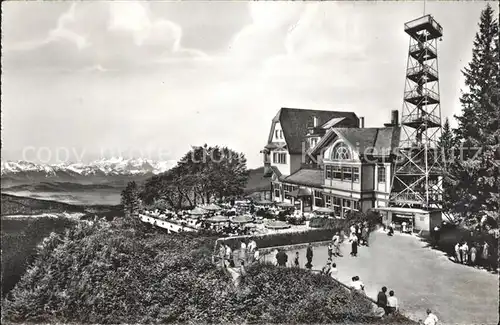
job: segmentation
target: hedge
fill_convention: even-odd
[[[314,228],[323,228],[340,230],[344,227],[345,221],[341,219],[336,219],[320,217],[314,217],[310,219],[309,223],[309,227]]]
[[[311,242],[318,242],[330,240],[333,236],[336,230],[321,228],[319,229],[313,229],[297,232],[277,233],[254,236],[244,236],[245,240],[251,239],[255,240],[257,247],[262,248],[281,246],[293,245]],[[233,250],[239,248],[242,237],[228,237],[228,238],[219,239],[231,247]]]
[[[2,307],[2,321],[24,323],[97,323],[106,324],[129,323],[274,323],[360,323],[374,319],[376,323],[385,322],[365,315],[370,311],[366,299],[351,294],[328,277],[312,274],[304,270],[262,265],[250,267],[239,288],[234,287],[228,274],[214,266],[210,258],[215,238],[205,238],[190,234],[177,234],[165,235],[147,227],[133,229],[117,221],[112,223],[80,224],[66,232],[66,236],[50,235],[38,249],[38,256]]]

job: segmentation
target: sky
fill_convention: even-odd
[[[2,3],[2,160],[26,160],[49,162],[89,161],[110,156],[139,157],[157,160],[176,160],[193,146],[205,144],[227,146],[246,155],[249,168],[262,165],[260,151],[266,143],[272,119],[281,107],[351,111],[365,118],[365,127],[381,126],[390,119],[390,111],[402,106],[409,37],[404,31],[404,23],[423,15],[423,2],[367,2],[359,1],[327,2],[246,2],[242,1],[124,2],[15,1]],[[481,12],[487,3],[479,1],[427,1],[426,9],[443,27],[443,37],[438,49],[442,117],[451,117],[460,112],[459,95],[464,86],[461,71],[472,58],[472,44]]]

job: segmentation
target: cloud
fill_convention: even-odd
[[[16,43],[11,43],[4,47],[8,67],[22,68],[45,67],[50,69],[57,68],[64,70],[79,70],[100,65],[105,69],[122,69],[159,63],[168,63],[170,58],[174,61],[185,59],[193,59],[206,58],[206,54],[199,50],[184,48],[182,44],[182,30],[180,26],[169,20],[158,18],[152,18],[148,4],[135,2],[101,2],[99,3],[73,3],[70,8],[59,17],[57,26],[49,31],[44,39],[33,40]]]

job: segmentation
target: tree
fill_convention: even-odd
[[[140,194],[139,189],[135,181],[132,181],[127,184],[126,188],[122,191],[121,196],[121,203],[123,206],[126,216],[133,216],[138,213],[141,205],[141,201],[139,195]]]
[[[479,29],[473,44],[473,59],[463,71],[467,89],[461,95],[462,112],[461,116],[455,116],[458,122],[458,127],[455,132],[459,143],[459,149],[460,155],[451,167],[455,184],[455,192],[458,199],[453,208],[458,213],[462,214],[470,224],[476,224],[482,213],[486,214],[498,220],[499,199],[498,190],[500,186],[499,177],[498,161],[499,143],[500,138],[498,121],[500,116],[499,105],[499,55],[498,22],[494,17],[493,8],[488,4],[481,14]]]
[[[457,183],[453,173],[454,162],[456,158],[456,153],[455,151],[457,144],[456,138],[453,131],[450,126],[448,118],[446,118],[438,145],[439,152],[438,157],[440,157],[444,173],[443,186],[443,210],[446,212],[450,212],[454,206],[453,202],[456,202],[456,192],[455,188]]]

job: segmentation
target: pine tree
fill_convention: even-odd
[[[456,155],[455,150],[457,143],[456,138],[450,125],[448,118],[446,118],[438,145],[439,155],[443,169],[444,174],[443,183],[443,210],[446,212],[450,212],[454,206],[453,203],[456,199],[455,195],[457,190],[455,188],[457,183],[453,173],[453,164]]]
[[[455,161],[451,169],[456,182],[455,193],[458,199],[454,204],[454,210],[466,218],[469,224],[476,224],[484,213],[498,220],[499,199],[498,190],[500,186],[499,177],[498,160],[499,140],[499,66],[498,28],[498,22],[494,17],[493,10],[489,4],[482,12],[478,30],[473,45],[473,56],[472,60],[463,72],[467,89],[463,92],[461,97],[462,111],[461,116],[455,116],[458,121],[458,128],[455,133],[459,142],[460,157]]]

